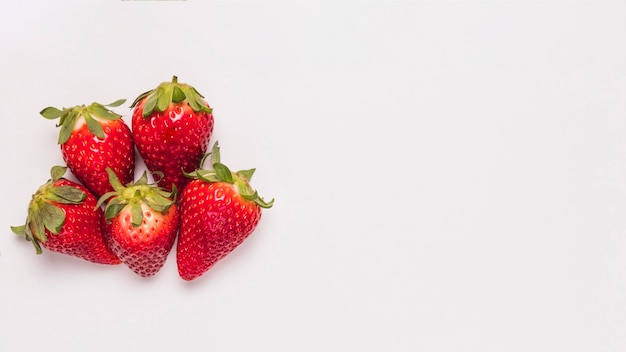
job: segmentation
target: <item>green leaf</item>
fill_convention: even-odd
[[[233,179],[232,174],[228,167],[226,165],[219,163],[214,163],[213,167],[217,176],[219,180],[232,184],[234,182]]]
[[[168,86],[167,88],[158,88],[156,94],[158,97],[157,106],[157,110],[162,112],[166,110],[170,104],[172,97],[172,93],[173,89],[172,88]]]
[[[54,107],[45,107],[40,113],[44,118],[49,119],[55,119],[60,117],[63,113],[64,112]]]
[[[212,147],[211,156],[211,163],[213,164],[222,162],[221,161],[220,148],[217,140],[213,145]]]
[[[38,240],[35,239],[33,234],[31,231],[31,222],[28,218],[27,220],[27,224],[25,228],[25,232],[24,236],[25,240],[26,240],[32,243],[36,250],[36,254],[38,254],[38,255],[42,253],[42,248]]]
[[[186,97],[188,103],[192,108],[195,111],[200,111],[202,108],[202,104],[199,104],[197,100],[196,101],[196,96],[193,91],[189,86],[182,86],[181,88]]]
[[[236,173],[246,179],[248,181],[250,181],[256,169],[254,168],[246,170],[240,170]]]
[[[264,199],[260,197],[258,197],[254,200],[256,204],[263,208],[265,208],[267,209],[272,207],[274,203],[274,199],[268,202],[264,201]]]
[[[159,212],[164,212],[165,210],[163,206],[151,201],[151,200],[147,198],[143,200],[147,206],[153,210]]]
[[[212,111],[213,109],[207,106],[206,102],[203,100],[204,96],[198,92],[195,88],[196,87],[191,87],[192,91],[195,93],[194,96],[198,103],[202,107],[201,110],[209,114],[213,112]]]
[[[174,86],[171,100],[175,103],[179,103],[186,99],[185,93],[177,86]]]
[[[126,99],[119,99],[112,103],[104,105],[104,106],[111,107],[117,107],[121,105],[125,102],[126,102]]]
[[[31,239],[30,241],[32,242],[36,250],[36,254],[42,254],[42,248],[39,242],[35,240]]]
[[[110,220],[117,216],[127,205],[128,204],[118,202],[117,199],[112,199],[108,204],[106,208],[105,209],[105,219]]]
[[[87,194],[81,190],[75,187],[67,185],[62,185],[64,186],[53,187],[50,189],[46,199],[54,201],[59,203],[66,204],[80,204],[87,196]]]
[[[31,242],[35,248],[37,254],[41,254],[42,253],[42,249],[40,243],[34,238],[32,233],[31,230],[32,223],[31,219],[33,214],[29,209],[29,215],[26,220],[26,225],[22,226],[14,227],[11,228],[19,231],[23,228],[24,231],[23,234],[17,233],[19,235],[23,235],[25,240]]]
[[[84,117],[89,131],[98,138],[100,139],[104,139],[105,137],[104,132],[100,123],[87,113],[85,113]]]
[[[189,86],[191,94],[190,94],[192,97],[200,107],[201,108],[206,106],[206,102],[204,100],[202,95],[200,95],[194,87]],[[200,110],[199,108],[198,112]]]
[[[153,90],[149,90],[139,95],[133,102],[130,107],[132,108],[136,106],[140,101],[150,94],[151,94],[155,91]]]
[[[212,109],[211,109],[206,106],[206,102],[199,96],[194,94],[193,99],[195,99],[197,104],[199,108],[197,111],[204,111],[208,113],[212,113]]]
[[[182,167],[181,169],[182,173],[185,177],[193,179],[198,178],[197,171],[199,170],[194,170],[193,172],[187,173]]]
[[[159,205],[166,206],[171,205],[172,201],[172,200],[167,197],[163,196],[160,192],[152,192],[148,195],[147,195],[145,199],[149,200],[154,203]]]
[[[18,235],[25,235],[26,226],[25,225],[21,225],[19,226],[12,226],[10,227],[12,231],[13,232]]]
[[[76,119],[76,113],[74,112],[70,112],[69,114],[65,115],[65,121],[61,124],[61,128],[59,136],[58,143],[61,144],[65,143],[70,137],[72,134],[74,126]]]
[[[172,190],[167,198],[170,199],[171,199],[172,203],[175,203],[178,195],[178,190],[175,184],[173,182],[172,186]]]
[[[167,198],[167,199],[171,199],[175,192],[174,192],[175,190],[173,188],[172,192],[168,192],[160,188],[156,187],[153,190],[161,196]]]
[[[67,167],[57,165],[52,167],[50,172],[51,174],[51,179],[54,181],[56,181],[62,178],[64,175],[67,169]]]
[[[158,209],[152,206],[149,206],[155,210],[162,211],[166,210],[173,202],[172,200],[159,194],[159,192],[152,192],[145,197],[145,201],[158,207]]]
[[[54,234],[58,234],[62,227],[64,223],[65,219],[65,213],[59,208],[49,203],[44,202],[41,207],[40,214],[42,218],[43,223],[45,227],[49,231]]]
[[[155,93],[150,96],[144,105],[142,113],[143,117],[146,117],[150,115],[154,110],[158,101],[158,95]]]
[[[196,95],[202,98],[204,98],[204,96],[196,90],[196,88],[192,86],[191,88]]]
[[[254,193],[250,194],[245,194],[241,193],[241,196],[245,199],[251,201],[253,201],[257,199],[258,198],[258,194],[255,190]]]
[[[94,115],[99,118],[101,118],[107,120],[117,120],[121,118],[121,115],[115,113],[109,110],[102,105],[97,103],[93,103],[89,108],[89,111]]]
[[[137,201],[133,201],[135,202],[131,202],[131,220],[133,227],[137,227],[141,225],[143,221],[143,212],[140,203]]]
[[[146,197],[144,200],[147,206],[154,210],[158,212],[164,212],[168,209],[170,208],[173,203],[172,201],[168,199],[164,202],[156,197]]]
[[[95,211],[99,208],[100,208],[103,203],[110,198],[117,195],[117,192],[113,191],[103,194],[100,198],[99,198],[95,207],[94,206],[94,211]]]
[[[125,188],[121,183],[120,181],[114,172],[110,167],[107,167],[106,170],[108,174],[109,180],[110,183],[114,190],[119,192]]]
[[[211,170],[198,170],[195,174],[195,176],[203,181],[212,183],[221,181],[218,177],[215,171]]]
[[[47,239],[45,232],[45,228],[43,222],[42,217],[38,216],[34,216],[33,218],[34,232],[34,236],[39,240],[44,243]]]
[[[202,168],[206,160],[211,154],[212,153],[205,153],[200,160],[199,165],[198,163],[198,168]],[[184,173],[184,170],[183,171]]]
[[[146,185],[148,184],[148,180],[147,173],[148,172],[144,171],[141,176],[134,184],[137,185]]]

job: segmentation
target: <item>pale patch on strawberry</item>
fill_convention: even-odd
[[[157,231],[161,223],[163,223],[163,215],[156,213],[144,203],[140,204],[143,215],[143,219],[140,225],[135,227],[132,222],[132,216],[130,209],[122,214],[120,218],[120,227],[125,228],[131,240],[136,243],[148,242],[152,240],[153,236]]]

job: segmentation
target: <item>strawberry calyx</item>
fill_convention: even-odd
[[[251,187],[250,180],[256,170],[255,168],[233,172],[225,165],[221,162],[220,149],[217,140],[213,146],[211,152],[204,155],[200,163],[200,168],[190,173],[186,173],[183,169],[183,174],[187,177],[195,179],[200,179],[206,182],[212,183],[217,182],[224,182],[233,185],[239,194],[245,199],[253,202],[263,208],[271,208],[275,200],[266,201],[258,195],[257,191]],[[209,154],[211,157],[212,170],[202,168]]]
[[[106,107],[116,107],[122,105],[126,100],[120,99],[110,104],[102,104],[94,102],[89,105],[82,105],[59,109],[51,106],[45,108],[39,113],[45,118],[51,120],[59,118],[59,122],[56,127],[61,127],[58,143],[63,145],[69,138],[76,125],[82,121],[87,125],[89,131],[94,135],[100,139],[104,139],[105,135],[102,127],[100,123],[103,120],[116,120],[121,118],[121,115],[114,113]]]
[[[28,207],[28,212],[25,224],[18,226],[11,226],[11,230],[17,235],[24,236],[26,240],[32,242],[38,255],[42,253],[42,249],[39,242],[47,242],[46,230],[53,234],[58,234],[61,230],[65,221],[66,216],[64,211],[53,203],[66,204],[81,204],[87,196],[81,189],[66,185],[56,186],[55,183],[62,178],[68,168],[60,166],[55,166],[50,170],[51,178],[34,193]]]
[[[133,227],[137,227],[141,225],[143,221],[143,215],[142,204],[144,204],[153,210],[162,213],[168,210],[175,202],[177,191],[175,187],[170,193],[152,183],[148,183],[147,173],[145,171],[137,181],[123,186],[111,168],[106,168],[108,174],[110,183],[114,190],[103,195],[99,199],[95,209],[101,206],[104,202],[107,202],[104,213],[108,223],[124,209],[130,206],[131,216],[131,220]]]
[[[173,76],[172,82],[163,82],[156,88],[143,93],[137,97],[130,107],[134,108],[142,99],[147,98],[142,111],[142,117],[149,117],[153,112],[164,112],[171,104],[179,104],[186,101],[195,112],[203,111],[207,113],[211,113],[212,109],[206,105],[203,99],[205,97],[197,91],[194,87],[184,83],[179,83],[177,76]]]

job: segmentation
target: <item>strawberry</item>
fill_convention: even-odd
[[[46,107],[39,114],[48,119],[61,118],[57,126],[61,126],[58,142],[61,147],[63,159],[71,171],[79,181],[97,196],[101,196],[107,192],[112,191],[105,168],[110,166],[124,183],[131,182],[134,178],[134,167],[135,163],[134,146],[130,129],[118,114],[112,112],[106,107],[115,107],[125,103],[124,98],[105,106],[95,102],[87,106],[83,105],[60,110],[54,107]]]
[[[167,257],[173,246],[178,230],[179,215],[175,201],[176,189],[169,193],[153,184],[148,184],[146,171],[136,183],[123,186],[112,170],[107,168],[111,183],[114,190],[102,196],[99,201],[99,205],[108,201],[105,210],[106,222],[104,236],[113,251],[121,260],[125,264],[137,274],[143,277],[154,276],[163,266]]]
[[[194,87],[183,83],[179,83],[175,75],[171,82],[163,82],[156,88],[138,96],[131,106],[133,110],[132,121],[132,131],[138,152],[145,162],[147,168],[154,174],[159,174],[158,185],[170,191],[174,185],[181,190],[189,180],[182,173],[194,171],[202,157],[206,153],[208,142],[213,131],[214,122],[211,108]]]
[[[192,179],[181,192],[180,204],[181,214],[181,223],[176,255],[179,276],[185,280],[190,281],[202,275],[216,263],[235,249],[253,232],[261,218],[261,208],[270,208],[275,200],[266,203],[248,183],[255,169],[232,172],[220,161],[219,143],[215,142],[211,152],[212,170],[200,169],[186,175]],[[199,165],[204,164],[204,158]]]
[[[92,262],[102,264],[121,264],[120,259],[107,247],[101,232],[101,225],[103,212],[101,208],[96,208],[97,200],[95,196],[80,184],[63,178],[67,167],[56,166],[51,169],[51,179],[38,189],[30,201],[25,225],[11,227],[14,233],[24,236],[26,240],[32,242],[38,255],[42,253],[42,246],[48,250],[74,256]]]

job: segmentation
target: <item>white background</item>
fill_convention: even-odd
[[[397,2],[389,1],[96,1],[5,1],[0,12],[0,143],[2,171],[0,241],[0,351],[170,351],[622,351],[626,350],[626,6],[621,2],[512,1]],[[144,280],[123,266],[106,267],[48,252],[36,257],[32,245],[12,234],[8,226],[23,224],[30,195],[48,179],[50,166],[62,163],[55,123],[39,116],[40,109],[128,99],[117,111],[130,123],[130,103],[137,95],[173,77],[195,86],[215,109],[214,140],[220,140],[223,161],[234,169],[257,167],[252,183],[266,199],[277,198],[274,208],[265,211],[259,227],[245,243],[198,280],[188,283],[177,277],[174,252],[156,277]]]

